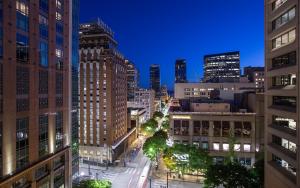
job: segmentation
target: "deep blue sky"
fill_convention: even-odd
[[[119,44],[119,51],[127,58],[133,61],[137,66],[140,71],[140,85],[143,87],[149,87],[149,68],[150,64],[160,64],[161,68],[161,84],[167,84],[170,89],[173,88],[174,76],[174,63],[177,58],[185,58],[187,61],[187,76],[189,81],[199,81],[202,76],[203,70],[203,55],[208,54],[239,50],[241,54],[241,68],[248,65],[257,66],[262,66],[264,63],[264,23],[263,18],[264,4],[263,0],[81,0],[80,18],[82,23],[100,17],[115,33],[115,37]]]

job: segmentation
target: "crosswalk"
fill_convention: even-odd
[[[137,169],[135,168],[127,168],[126,171],[125,171],[121,173],[128,174],[134,174],[135,173]]]
[[[112,182],[115,180],[118,174],[119,173],[110,172],[107,172],[99,174],[97,179],[108,180]]]

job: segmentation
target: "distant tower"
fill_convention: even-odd
[[[150,89],[153,89],[155,92],[155,97],[158,98],[160,97],[160,66],[156,64],[152,64],[150,67]]]
[[[186,60],[184,59],[177,59],[175,63],[175,83],[183,83],[187,82],[186,77]]]
[[[125,60],[125,63],[127,67],[127,101],[134,101],[134,97],[135,91],[138,87],[139,81],[139,74],[138,70],[133,63],[128,60]]]

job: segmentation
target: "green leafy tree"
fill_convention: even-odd
[[[148,136],[152,136],[154,134],[158,127],[158,122],[154,119],[152,118],[145,123],[141,125],[141,131],[144,135]]]
[[[168,130],[170,125],[169,124],[169,120],[166,120],[162,122],[161,127],[163,130],[167,131]]]
[[[155,111],[153,115],[153,118],[163,118],[164,116],[164,114],[163,113],[159,111]]]
[[[158,157],[161,152],[167,147],[166,143],[167,137],[168,139],[167,133],[161,130],[160,130],[156,132],[155,133],[152,137],[147,138],[143,146],[143,153],[152,161],[156,161],[158,164]]]
[[[110,181],[106,180],[84,180],[79,183],[79,184],[74,186],[74,188],[110,188],[112,187],[112,183]]]

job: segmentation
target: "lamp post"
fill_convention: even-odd
[[[167,170],[167,188],[168,188],[168,178],[169,172]]]

